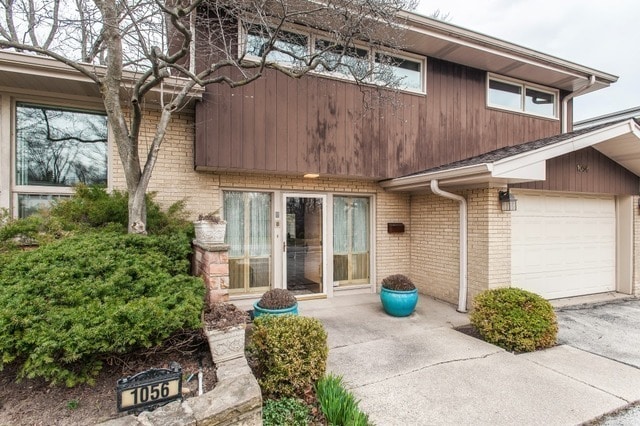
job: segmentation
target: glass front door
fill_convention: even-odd
[[[284,258],[284,280],[287,289],[298,295],[324,293],[323,279],[325,275],[324,266],[324,249],[323,245],[324,227],[324,209],[325,197],[310,195],[308,196],[285,196],[285,227]]]

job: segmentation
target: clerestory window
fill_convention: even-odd
[[[552,118],[557,118],[558,111],[557,104],[558,92],[554,90],[542,88],[523,82],[507,79],[500,79],[489,75],[488,82],[487,102],[488,106],[540,116]]]

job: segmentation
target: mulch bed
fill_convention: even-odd
[[[162,347],[151,350],[142,350],[116,358],[108,359],[93,386],[83,385],[72,388],[50,386],[44,380],[38,379],[32,380],[26,379],[16,382],[16,366],[12,364],[5,367],[0,373],[0,425],[58,426],[75,425],[91,425],[128,414],[117,412],[116,383],[118,379],[135,374],[150,368],[168,368],[171,362],[177,362],[181,365],[183,374],[183,396],[187,398],[198,393],[197,373],[201,362],[203,369],[203,386],[205,392],[214,388],[216,381],[216,370],[212,361],[207,341],[197,331],[192,334],[177,336],[170,340]],[[185,381],[193,374],[190,382]]]

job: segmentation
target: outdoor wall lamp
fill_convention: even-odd
[[[517,211],[517,199],[508,191],[499,191],[499,200],[501,204],[501,209],[504,213],[504,211]]]

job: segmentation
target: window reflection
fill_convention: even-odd
[[[29,185],[66,187],[81,183],[89,185],[107,185],[107,120],[105,115],[95,113],[74,111],[27,104],[18,104],[16,110],[16,185]]]

